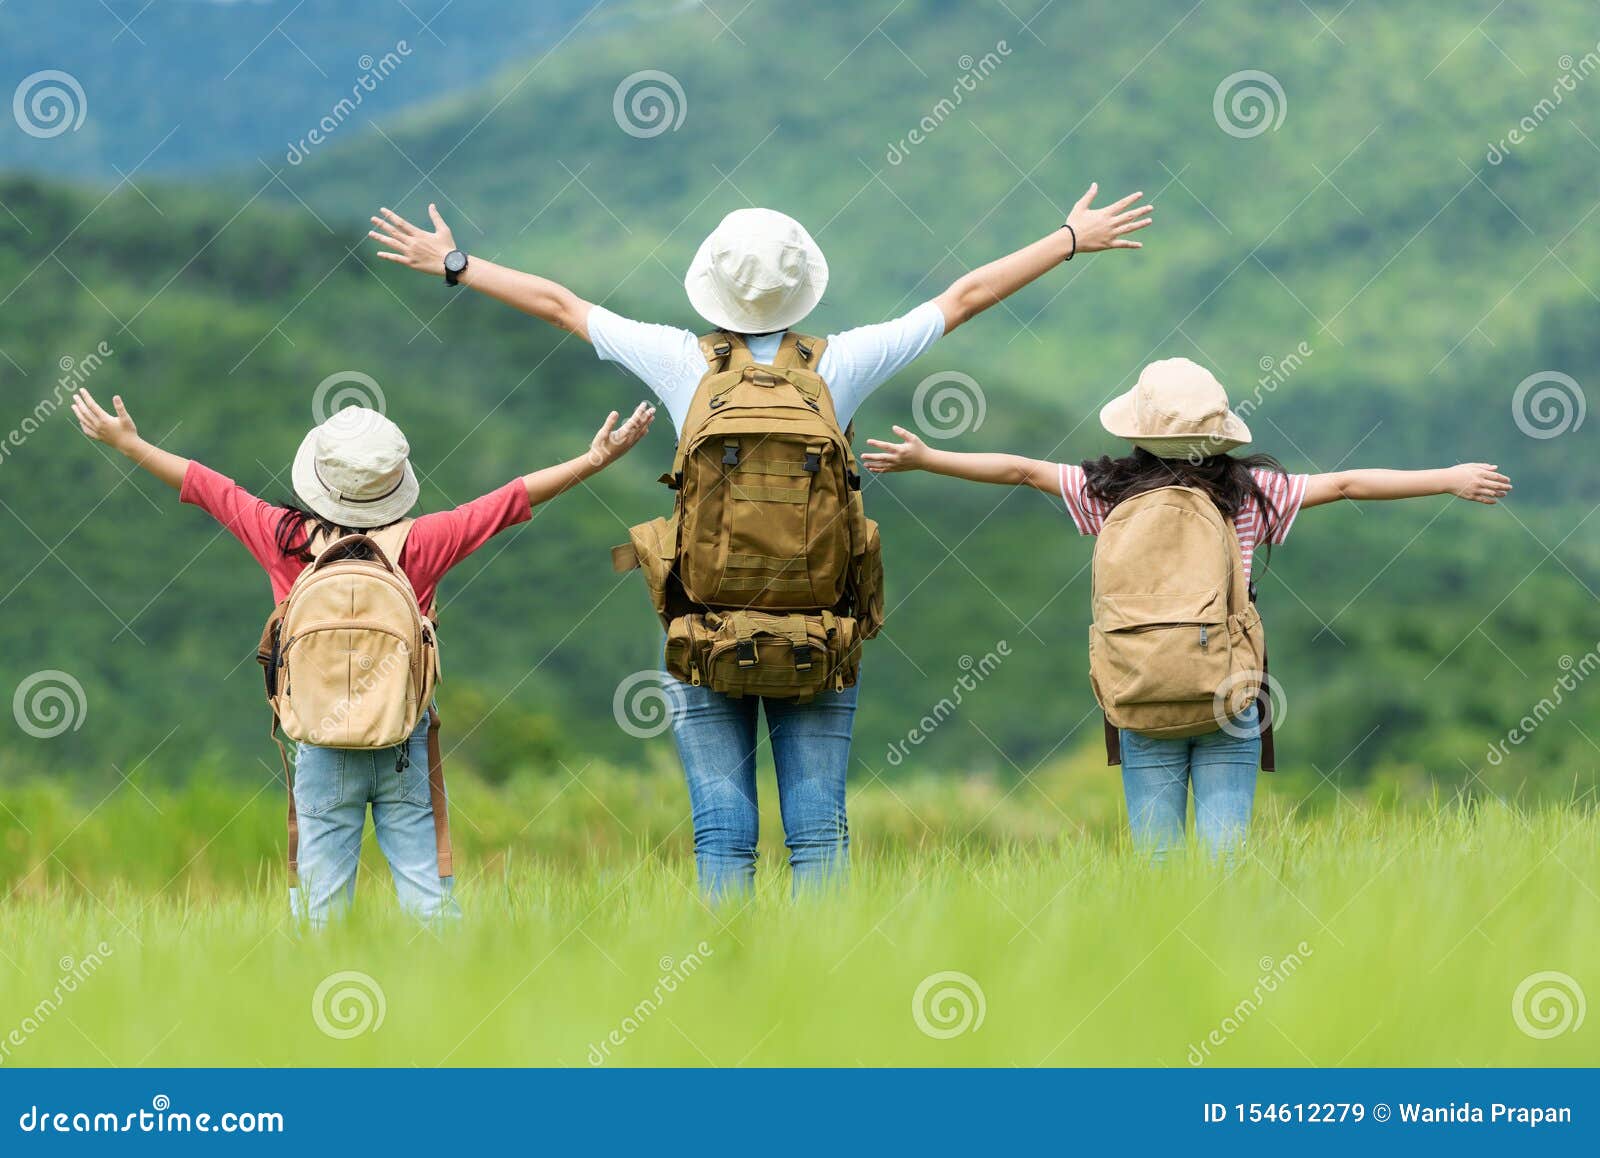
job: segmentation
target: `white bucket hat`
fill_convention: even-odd
[[[1163,458],[1174,459],[1221,454],[1251,441],[1249,427],[1230,409],[1225,389],[1209,371],[1186,358],[1173,358],[1153,362],[1144,368],[1134,388],[1103,406],[1099,417],[1105,430]]]
[[[380,527],[407,515],[417,500],[420,487],[408,460],[409,445],[401,430],[381,413],[359,406],[347,406],[308,433],[300,445],[292,467],[292,483],[297,496],[310,510],[339,526],[354,529]]]
[[[702,243],[690,265],[684,285],[691,304],[700,315],[719,328],[745,334],[760,334],[783,330],[804,318],[821,299],[828,280],[828,266],[816,242],[798,222],[784,214],[764,208],[746,208],[729,213]]]

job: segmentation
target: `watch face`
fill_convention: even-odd
[[[447,272],[454,273],[461,273],[467,267],[467,255],[463,252],[456,249],[447,254],[444,260],[444,265]]]

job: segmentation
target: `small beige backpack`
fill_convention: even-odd
[[[431,701],[441,671],[435,626],[421,609],[410,582],[398,566],[413,520],[406,520],[381,530],[347,535],[327,543],[315,536],[310,545],[316,555],[266,622],[257,656],[264,669],[275,742],[279,728],[292,740],[322,747],[373,750],[403,745],[426,713],[429,718],[429,771],[441,876],[452,876],[437,716]],[[279,741],[289,791],[290,872],[296,872],[298,838],[290,765]],[[403,772],[407,760],[403,750],[395,773]]]
[[[1269,701],[1263,692],[1266,680],[1266,635],[1246,576],[1236,529],[1204,491],[1174,485],[1142,493],[1118,503],[1104,521],[1093,555],[1092,623],[1089,644],[1091,686],[1105,716],[1109,763],[1121,762],[1116,730],[1123,728],[1153,737],[1178,738],[1213,732],[1257,701],[1262,707],[1263,767],[1272,768]]]

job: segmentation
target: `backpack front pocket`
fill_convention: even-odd
[[[417,673],[411,644],[399,635],[364,624],[329,624],[310,627],[285,642],[281,658],[288,678],[282,701],[284,730],[294,739],[326,747],[370,749],[388,747],[406,740],[418,716]]]
[[[1094,684],[1101,704],[1108,709],[1138,704],[1209,701],[1231,673],[1231,640],[1224,624],[1187,622],[1112,631],[1090,628],[1091,668],[1098,674]]]

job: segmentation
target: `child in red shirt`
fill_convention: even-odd
[[[274,601],[282,601],[317,549],[352,531],[375,533],[405,520],[417,500],[418,486],[403,433],[383,415],[360,407],[346,407],[307,435],[294,461],[293,484],[300,506],[270,505],[206,466],[168,452],[142,439],[120,395],[113,398],[115,414],[106,412],[85,389],[74,395],[73,410],[85,435],[107,444],[180,493],[180,501],[202,507],[239,540],[268,574]],[[428,774],[426,715],[406,742],[386,750],[336,749],[305,743],[297,745],[292,790],[300,825],[300,885],[291,888],[291,911],[318,926],[352,901],[367,806],[371,806],[376,837],[388,861],[402,906],[426,920],[460,915],[451,895],[453,878],[439,876]],[[623,425],[612,411],[584,455],[518,478],[453,510],[419,516],[411,525],[398,561],[424,613],[431,613],[439,581],[448,571],[499,532],[531,518],[531,508],[580,483],[622,456],[649,431],[655,408],[642,403]]]

